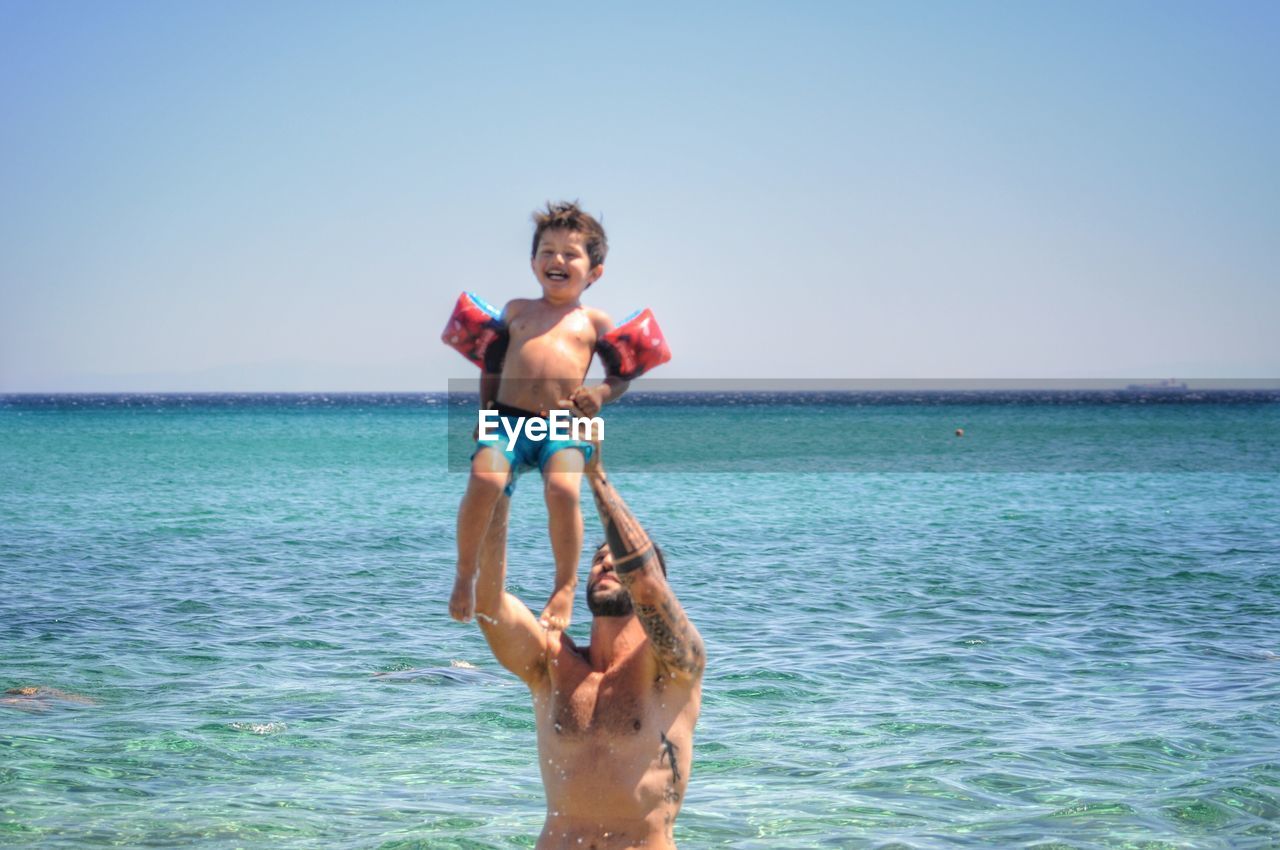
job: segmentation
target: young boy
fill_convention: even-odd
[[[493,409],[514,428],[520,417],[539,417],[554,409],[569,410],[573,416],[595,417],[603,405],[620,397],[629,383],[613,376],[591,388],[583,385],[598,339],[614,327],[607,314],[580,304],[580,296],[603,275],[608,243],[602,226],[574,203],[561,202],[536,212],[531,265],[543,293],[539,299],[512,299],[501,313],[509,338],[502,364],[488,363],[481,377],[481,410]],[[499,427],[499,439],[479,442],[472,460],[469,483],[459,509],[457,535],[458,560],[456,578],[449,605],[451,617],[465,622],[473,616],[478,553],[500,494],[510,494],[520,473],[535,466],[541,471],[555,565],[555,588],[539,619],[547,629],[566,629],[571,618],[583,532],[579,495],[582,472],[593,448],[587,441],[512,439]]]

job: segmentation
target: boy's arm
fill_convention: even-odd
[[[615,401],[623,395],[629,388],[631,382],[616,376],[607,376],[602,384],[598,385],[597,389],[603,389],[605,394],[601,401],[601,405]],[[606,313],[598,312],[597,338],[601,337],[614,329],[614,323]]]
[[[494,409],[501,382],[501,373],[493,373],[485,371],[481,373],[480,384],[480,410]]]
[[[480,380],[480,410],[492,409],[495,405],[501,382],[501,373],[482,372]]]
[[[606,376],[603,382],[593,387],[580,387],[571,394],[569,399],[563,400],[561,404],[566,404],[572,411],[581,416],[594,417],[605,404],[615,401],[628,390],[631,382],[616,376]],[[613,329],[613,322],[604,312],[594,309],[592,317],[598,339]]]
[[[655,546],[609,481],[600,462],[600,447],[598,443],[587,471],[588,477],[613,559],[615,574],[630,594],[636,614],[644,629],[660,665],[664,670],[693,679],[701,678],[705,665],[704,644],[698,632],[688,618],[662,572]]]
[[[547,632],[541,628],[531,611],[515,596],[505,591],[507,523],[509,498],[502,495],[497,503],[479,555],[479,571],[475,587],[476,618],[495,658],[506,668],[531,686],[546,673],[547,645]]]
[[[573,392],[569,398],[560,401],[560,405],[578,416],[593,417],[597,415],[605,404],[617,399],[629,388],[630,382],[615,376],[609,376],[600,384],[593,387],[582,386]]]
[[[607,376],[599,387],[603,387],[607,389],[607,395],[602,399],[602,404],[611,402],[616,400],[628,390],[631,382],[623,379],[617,376]]]
[[[490,363],[487,359],[484,367],[483,365],[480,381],[480,410],[492,409],[497,401],[501,380],[501,371],[489,371]],[[505,326],[511,319],[512,315],[516,308],[516,301],[514,300],[505,305],[500,314],[500,320]],[[505,358],[506,341],[503,341],[503,355]]]

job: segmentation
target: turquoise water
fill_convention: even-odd
[[[618,407],[612,439],[659,440],[681,464],[620,455],[616,484],[667,551],[673,584],[707,642],[709,662],[688,797],[675,834],[682,847],[1277,847],[1280,839],[1280,407],[1275,401],[1200,404],[898,403],[767,406],[762,415],[790,417],[796,472],[780,472],[754,424],[762,410],[715,404]],[[476,628],[449,620],[454,512],[466,478],[446,470],[447,404],[428,398],[9,399],[0,405],[0,688],[40,687],[0,702],[0,845],[41,847],[468,848],[532,847],[543,816],[528,692],[492,660]],[[514,502],[511,544],[511,589],[538,606],[549,592],[552,567],[536,482],[523,481]],[[807,430],[817,417],[852,436],[833,445]],[[700,456],[696,436],[711,429],[718,443]],[[580,601],[572,631],[581,639],[589,616]],[[839,471],[870,454],[875,472]]]

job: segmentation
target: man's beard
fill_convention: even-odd
[[[611,591],[589,588],[587,596],[587,602],[589,610],[594,617],[625,617],[633,614],[633,604],[629,593],[624,587],[618,587]]]

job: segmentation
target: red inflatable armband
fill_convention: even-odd
[[[625,319],[621,324],[598,340],[597,349],[608,375],[630,380],[670,360],[671,352],[651,310],[647,308]]]
[[[441,337],[442,341],[452,347],[477,366],[484,368],[487,350],[495,344],[505,347],[506,331],[502,324],[499,312],[472,292],[463,292],[459,297],[449,321]]]

